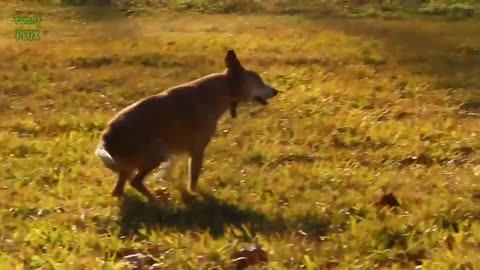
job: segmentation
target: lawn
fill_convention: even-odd
[[[480,24],[477,18],[455,21],[422,18],[401,20],[320,18],[298,15],[258,14],[205,14],[162,10],[133,16],[108,11],[77,7],[53,8],[28,4],[7,5],[0,13],[0,233],[0,269],[124,269],[127,255],[142,253],[155,259],[157,269],[232,269],[232,253],[257,242],[268,254],[266,269],[415,269],[480,269]],[[93,154],[101,131],[117,111],[141,98],[158,93],[171,86],[225,69],[223,59],[227,48],[233,48],[245,66],[256,71],[282,93],[266,106],[240,106],[236,120],[224,115],[214,139],[207,149],[204,170],[199,183],[202,198],[191,202],[180,192],[187,184],[184,157],[175,171],[173,179],[163,180],[156,173],[148,177],[146,186],[156,191],[164,204],[152,207],[128,185],[125,198],[118,200],[109,196],[117,179]],[[13,14],[42,17],[39,41],[15,41]]]

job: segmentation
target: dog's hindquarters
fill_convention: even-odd
[[[112,193],[113,196],[118,197],[124,193],[125,182],[129,181],[131,185],[151,201],[155,200],[154,196],[143,184],[144,178],[153,170],[163,163],[168,161],[168,154],[166,146],[162,141],[158,139],[150,141],[137,142],[139,147],[132,152],[129,146],[125,149],[120,149],[112,136],[104,136],[101,143],[97,147],[95,151],[95,156],[102,161],[105,167],[117,173],[118,177],[117,183]],[[124,141],[122,145],[127,145],[129,141]]]

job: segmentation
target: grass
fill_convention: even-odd
[[[475,20],[454,22],[420,19],[387,21],[376,19],[313,19],[301,16],[213,14],[161,11],[142,16],[126,17],[121,14],[93,13],[81,7],[51,9],[27,4],[4,9],[0,22],[0,155],[0,269],[123,269],[122,256],[138,252],[152,255],[164,269],[229,269],[233,252],[252,243],[254,237],[269,254],[268,269],[412,269],[420,264],[423,269],[475,269],[480,267],[479,149],[480,55],[480,24]],[[116,111],[144,96],[157,93],[170,86],[223,69],[224,50],[235,48],[244,66],[257,71],[283,93],[266,107],[250,106],[240,107],[238,119],[222,118],[218,132],[208,149],[200,184],[203,200],[195,203],[182,196],[180,189],[187,183],[183,162],[169,182],[149,177],[149,187],[155,190],[164,186],[162,207],[152,207],[129,187],[125,200],[117,201],[109,196],[116,178],[92,155],[101,131]],[[15,26],[11,18],[15,8],[17,13],[42,16],[42,41],[17,43],[13,37]],[[382,196],[392,192],[401,205],[389,210],[378,206]]]

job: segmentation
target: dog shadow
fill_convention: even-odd
[[[244,232],[240,235],[248,240],[253,235],[260,233],[266,235],[278,233],[282,234],[288,231],[290,232],[296,228],[295,224],[302,224],[301,228],[297,228],[313,236],[326,235],[330,224],[328,220],[321,219],[314,216],[305,216],[293,221],[278,217],[269,217],[264,214],[248,208],[244,208],[218,199],[211,195],[206,193],[201,193],[201,200],[192,200],[186,196],[182,196],[185,206],[180,207],[169,201],[159,204],[151,204],[139,196],[126,193],[120,203],[120,215],[119,224],[121,236],[127,236],[138,235],[140,230],[144,229],[149,230],[153,230],[157,228],[170,228],[180,232],[195,231],[199,231],[208,232],[214,239],[223,236],[228,228],[234,227]],[[248,224],[248,233],[246,233],[243,226]]]

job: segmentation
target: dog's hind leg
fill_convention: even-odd
[[[132,171],[128,171],[126,170],[124,171],[120,171],[118,174],[118,179],[115,187],[112,192],[112,196],[115,197],[120,197],[124,194],[124,190],[125,184],[129,177],[131,177],[132,173]]]
[[[135,176],[131,181],[130,183],[132,187],[133,187],[144,196],[151,202],[157,201],[154,195],[146,188],[143,182],[145,177],[155,168],[151,168],[149,169],[139,170],[137,174]]]
[[[138,168],[138,172],[130,182],[131,186],[135,188],[139,192],[147,198],[150,202],[154,202],[156,200],[153,194],[145,187],[143,182],[145,177],[152,171],[156,168],[163,162],[167,161],[167,151],[165,146],[161,141],[156,141],[149,145],[138,157],[141,166]]]

